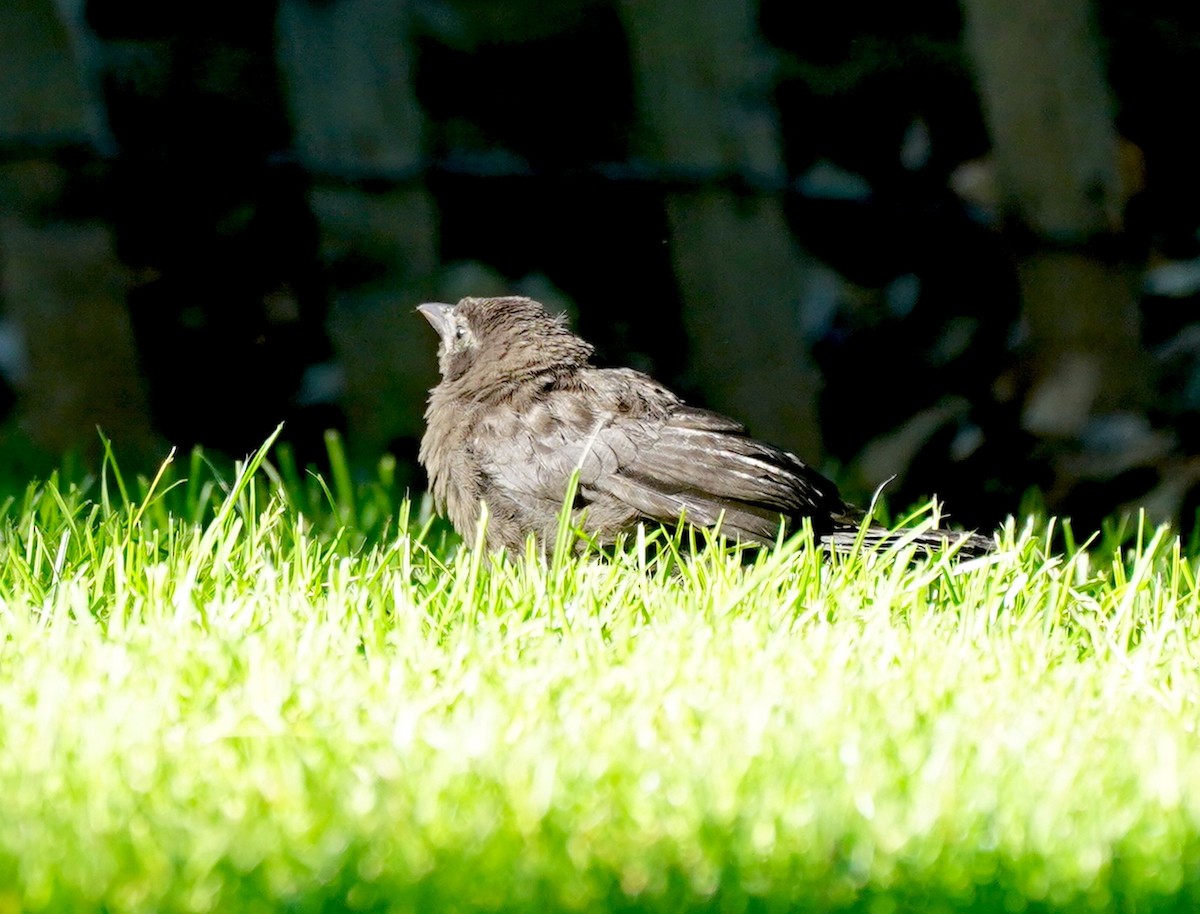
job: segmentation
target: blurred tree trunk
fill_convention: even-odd
[[[40,145],[73,144],[95,144],[103,128],[103,113],[85,87],[85,79],[74,53],[67,25],[60,17],[54,0],[5,0],[0,9],[0,144],[20,139]],[[68,0],[60,0],[64,7],[70,6]]]
[[[694,364],[708,403],[745,421],[755,433],[795,449],[810,462],[821,459],[821,439],[815,406],[820,383],[802,334],[799,306],[808,272],[806,257],[793,241],[778,197],[740,194],[731,189],[706,187],[671,192],[667,198],[671,250]],[[781,143],[769,95],[769,61],[756,33],[757,3],[747,0],[618,0],[629,39],[637,93],[639,125],[635,153],[682,170],[746,172],[777,176],[783,172]]]
[[[17,378],[20,425],[37,445],[52,451],[93,450],[98,446],[97,425],[130,461],[152,456],[155,446],[125,300],[127,273],[117,257],[112,228],[77,211],[67,216],[60,212],[70,173],[55,155],[60,148],[94,148],[102,140],[104,117],[96,96],[89,93],[65,25],[52,0],[6,0],[0,4],[0,148],[9,147],[0,161],[0,297],[5,316],[24,345],[22,377]],[[61,5],[69,16],[74,6],[65,0]]]
[[[1090,0],[963,0],[967,46],[975,67],[979,92],[990,132],[999,187],[1007,212],[1024,227],[1013,236],[1027,241],[1018,252],[1018,268],[1029,347],[1029,382],[1022,421],[1028,430],[1041,436],[1064,438],[1076,436],[1093,416],[1144,404],[1147,394],[1146,356],[1141,348],[1137,270],[1117,254],[1125,201],[1119,165],[1119,144]]]
[[[426,291],[439,256],[436,206],[421,180],[424,159],[423,116],[413,92],[410,5],[400,0],[341,0],[335,3],[282,0],[278,17],[279,59],[299,157],[314,176],[311,204],[321,229],[323,256],[335,283],[329,329],[346,375],[345,410],[352,435],[359,448],[376,453],[396,438],[419,438],[427,389],[436,375],[434,350],[423,325],[411,312]],[[355,181],[377,178],[387,185],[406,176],[412,179],[383,192]]]

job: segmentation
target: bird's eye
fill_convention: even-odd
[[[457,340],[462,339],[465,334],[465,328],[461,325],[456,325],[455,330],[455,339]]]

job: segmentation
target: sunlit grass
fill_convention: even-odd
[[[0,518],[0,913],[35,911],[867,910],[1194,910],[1200,894],[1200,764],[1196,565],[1166,530],[1131,530],[1128,540],[1054,554],[1047,524],[1009,525],[994,556],[969,562],[897,549],[828,557],[803,536],[749,558],[724,549],[678,550],[669,536],[604,557],[577,557],[568,545],[512,564],[470,549],[459,551],[396,491],[389,469],[357,485],[336,463],[331,486],[264,452],[227,477],[193,457],[146,479],[47,480],[8,501]]]

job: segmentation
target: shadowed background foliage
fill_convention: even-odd
[[[1199,149],[1178,107],[1200,64],[1200,14],[1189,4],[1014,0],[838,5],[742,0],[296,0],[161,4],[123,0],[8,0],[0,9],[0,397],[6,451],[46,455],[95,450],[98,424],[124,454],[154,461],[173,443],[245,454],[280,421],[302,460],[321,460],[324,429],[339,428],[364,466],[389,448],[409,464],[413,489],[425,486],[413,463],[435,342],[412,308],[420,301],[516,291],[570,313],[606,363],[648,369],[692,400],[726,411],[835,476],[859,500],[891,475],[893,504],[938,492],[957,522],[986,526],[1016,509],[1030,487],[1084,529],[1115,509],[1137,505],[1190,527],[1200,500],[1200,239]]]

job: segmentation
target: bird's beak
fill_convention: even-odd
[[[416,310],[426,319],[441,337],[445,337],[452,324],[450,313],[453,309],[453,305],[441,303],[427,303],[419,305]]]

